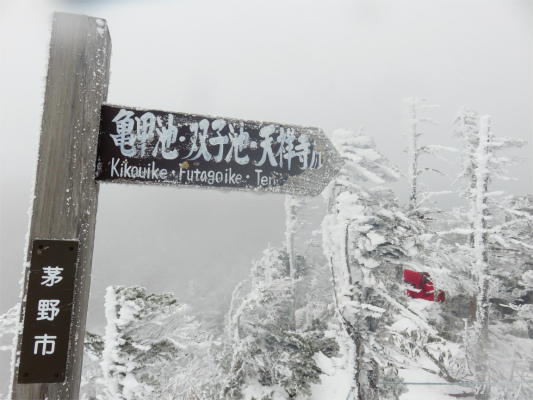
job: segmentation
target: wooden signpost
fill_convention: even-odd
[[[94,179],[94,167],[96,163],[97,136],[100,119],[100,108],[107,95],[111,41],[105,20],[70,14],[55,14],[53,25],[40,140],[26,262],[26,277],[23,288],[21,319],[23,331],[19,334],[11,393],[12,399],[22,400],[35,399],[63,400],[78,399],[83,356],[83,348],[90,283],[98,193],[98,186]],[[55,272],[55,267],[66,269],[57,262],[58,255],[53,256],[54,262],[42,266],[36,252],[45,250],[44,254],[51,254],[48,249],[35,248],[34,242],[41,239],[52,240],[73,240],[79,243],[74,285],[74,298],[69,329],[70,334],[65,337],[47,330],[53,321],[37,320],[38,316],[29,312],[30,308],[39,307],[39,300],[62,300],[55,297],[54,292],[36,298],[31,292],[32,270],[38,267],[49,267]],[[65,347],[67,351],[55,362],[63,364],[64,372],[54,369],[52,378],[59,372],[60,382],[52,382],[48,379],[30,380],[37,369],[45,368],[52,356]],[[24,337],[24,343],[35,358],[21,368],[20,361],[24,332],[40,328],[32,337]],[[68,248],[53,249],[67,257],[73,252]],[[60,301],[58,318],[70,311],[63,309]],[[48,303],[48,308],[56,302]],[[37,277],[40,286],[41,278]]]
[[[339,154],[320,129],[290,125],[121,107],[104,104],[107,94],[111,41],[105,20],[69,14],[55,14],[52,36],[33,206],[26,263],[26,275],[21,313],[23,330],[19,333],[11,395],[13,399],[77,399],[79,394],[98,195],[98,181],[214,188],[314,196],[319,194],[340,170],[342,163]]]

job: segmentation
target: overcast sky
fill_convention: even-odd
[[[101,2],[0,0],[0,139],[1,283],[0,314],[17,302],[29,202],[42,109],[52,15],[54,11],[84,14],[107,19],[112,40],[111,74],[108,103],[156,109],[321,127],[329,135],[334,129],[363,127],[389,159],[405,169],[401,98],[414,95],[428,98],[428,104],[441,105],[427,114],[441,123],[439,127],[428,127],[422,142],[452,146],[460,145],[450,136],[457,109],[462,105],[492,116],[493,133],[533,141],[532,1],[275,1],[267,2],[255,1],[109,1]],[[102,322],[101,300],[106,286],[118,284],[147,286],[150,291],[173,290],[178,297],[187,299],[186,286],[193,280],[211,284],[245,278],[252,259],[259,258],[267,244],[281,245],[284,227],[283,196],[230,193],[190,189],[102,185],[99,200],[90,324]],[[493,185],[516,194],[532,193],[532,146],[511,153],[527,159],[509,172],[519,180]],[[422,177],[435,190],[449,190],[449,180],[430,176]],[[454,175],[458,167],[429,159],[422,161]],[[405,202],[405,180],[396,185],[401,202]],[[442,204],[459,204],[454,196],[447,196]]]

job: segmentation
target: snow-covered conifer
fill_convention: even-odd
[[[463,185],[461,191],[470,203],[467,215],[467,225],[464,231],[468,236],[471,250],[471,275],[473,279],[473,307],[472,316],[474,320],[471,335],[467,339],[471,344],[467,356],[472,358],[474,379],[479,382],[487,382],[491,373],[490,355],[488,350],[489,342],[489,315],[491,311],[491,300],[498,291],[499,282],[496,272],[496,260],[491,254],[492,243],[507,246],[508,242],[516,241],[516,239],[509,240],[505,238],[506,227],[495,223],[495,202],[491,201],[492,193],[488,191],[492,181],[497,178],[507,179],[504,167],[513,161],[508,158],[495,155],[497,151],[508,148],[521,146],[526,143],[517,139],[493,136],[489,116],[480,116],[474,112],[461,107],[457,117],[458,126],[454,132],[463,140],[463,150],[461,154],[462,168],[459,177]],[[476,393],[478,399],[489,398],[491,387],[479,386]]]
[[[171,293],[155,294],[147,294],[145,288],[137,287],[110,286],[107,290],[105,301],[107,323],[101,364],[105,383],[104,398],[115,399],[133,399],[174,398],[175,381],[185,372],[192,357],[194,348],[199,346],[204,339],[197,323],[189,313],[187,307],[181,304]]]
[[[297,332],[291,329],[290,313],[293,306],[293,280],[290,276],[289,260],[286,251],[272,248],[264,250],[263,258],[254,264],[251,275],[251,289],[246,293],[242,294],[241,287],[234,295],[229,321],[228,336],[228,379],[222,396],[229,399],[240,398],[244,391],[253,391],[254,387],[283,393],[291,399],[299,394],[307,396],[311,395],[310,384],[319,382],[320,371],[313,357],[318,351],[326,352],[325,348],[335,348],[334,341],[312,332]],[[237,292],[241,295],[237,300]]]
[[[297,250],[296,242],[298,237],[298,233],[302,228],[303,222],[300,215],[308,200],[308,199],[302,196],[287,195],[285,199],[286,227],[285,238],[286,250],[289,261],[289,275],[293,282],[292,292],[293,304],[290,311],[291,325],[291,330],[296,330],[296,316],[295,318],[298,291],[296,287],[297,271]]]
[[[0,315],[0,351],[7,351],[12,350],[13,346],[13,337],[10,335],[15,335],[16,330],[17,326],[17,321],[19,317],[20,311],[20,304],[16,304],[4,314]],[[6,341],[2,340],[5,335],[6,337]]]
[[[84,353],[82,373],[80,385],[80,398],[83,400],[95,400],[99,397],[102,398],[105,387],[101,365],[104,346],[104,338],[97,334],[87,331],[86,330],[84,341]]]
[[[290,272],[290,276],[295,279],[296,275],[296,268],[297,270],[296,261],[297,255],[296,246],[296,241],[299,237],[298,233],[303,227],[302,212],[309,200],[308,198],[301,196],[287,195],[285,199],[286,227],[285,237],[286,241],[286,250],[289,258]]]
[[[378,397],[379,370],[394,369],[394,365],[387,362],[383,347],[386,334],[382,336],[384,320],[390,324],[389,301],[396,297],[388,294],[393,285],[398,292],[401,279],[401,268],[392,260],[397,260],[406,249],[402,249],[402,232],[406,231],[401,222],[405,217],[394,209],[394,197],[388,189],[376,186],[399,178],[399,172],[377,150],[372,139],[360,131],[338,130],[333,133],[332,141],[345,160],[345,164],[337,178],[326,189],[325,196],[328,206],[328,212],[322,223],[323,249],[331,269],[337,312],[344,327],[354,346],[355,359],[353,365],[354,376],[353,397],[359,399],[372,399]],[[364,184],[369,183],[373,188],[367,189]],[[414,251],[413,242],[410,246]]]
[[[466,198],[469,203],[469,210],[473,210],[475,206],[475,197],[476,187],[475,170],[477,166],[474,155],[479,143],[478,130],[479,132],[479,117],[478,113],[463,106],[458,109],[455,121],[455,127],[453,131],[454,136],[460,140],[462,146],[462,150],[460,154],[461,169],[458,178],[463,182],[459,194]],[[472,234],[470,240],[473,245],[473,236]],[[471,221],[474,217],[470,215]]]

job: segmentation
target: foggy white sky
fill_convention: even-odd
[[[402,133],[401,98],[414,95],[429,98],[429,103],[442,106],[428,114],[442,125],[428,128],[425,143],[459,146],[450,134],[456,110],[463,105],[492,116],[492,129],[497,135],[512,136],[533,142],[532,1],[360,1],[342,2],[180,1],[94,2],[12,1],[0,0],[0,139],[1,283],[0,314],[17,302],[30,193],[42,109],[52,11],[86,14],[108,20],[112,41],[111,75],[108,102],[138,107],[321,127],[328,134],[339,127],[356,128],[362,125],[386,156],[405,170],[405,140]],[[218,283],[246,278],[251,259],[258,258],[267,244],[280,245],[283,239],[284,219],[283,196],[217,192],[204,190],[102,185],[100,193],[89,325],[102,322],[101,302],[105,287],[112,284],[141,285],[152,291],[173,290],[179,298],[187,300],[186,287],[191,280],[204,281],[215,288]],[[532,163],[529,158],[509,172],[519,180],[495,185],[516,194],[533,193]],[[448,190],[449,181],[428,175],[422,178],[436,190]],[[457,167],[439,162],[435,164],[454,176]],[[396,185],[401,201],[405,201],[405,181]],[[532,145],[512,154],[530,157]],[[442,200],[448,205],[458,202],[453,195]]]

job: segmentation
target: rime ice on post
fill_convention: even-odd
[[[101,106],[107,95],[111,43],[108,29],[104,20],[84,16],[58,13],[54,15],[40,140],[27,252],[24,262],[28,267],[23,288],[21,321],[24,325],[14,353],[11,397],[19,399],[78,399],[83,353],[83,342],[89,293],[97,204],[98,186],[94,179]],[[63,261],[42,263],[37,270],[33,269],[35,260],[49,252],[48,246],[54,246],[60,242],[66,245],[55,253],[72,258],[66,265]],[[123,126],[121,146],[128,155],[134,151],[130,129],[127,121]],[[41,302],[41,314],[48,307],[48,318],[55,314],[52,321],[45,318],[39,319],[39,300],[60,300],[58,313]],[[45,343],[39,345],[39,354],[51,352],[50,337],[56,336],[53,354],[34,355],[35,337],[47,335]],[[43,266],[64,268],[57,274],[51,268],[43,284]],[[78,279],[74,282],[76,264],[79,268]],[[43,239],[42,248],[33,246]],[[76,299],[72,298],[75,286]],[[61,297],[68,294],[70,298]]]

